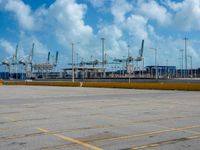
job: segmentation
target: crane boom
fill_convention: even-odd
[[[32,45],[32,48],[30,52],[28,63],[31,64],[32,64],[33,57],[34,49],[34,42]]]
[[[143,57],[143,53],[144,45],[144,40],[142,40],[141,49],[139,51],[139,56],[135,59],[133,60],[136,61],[142,61]]]

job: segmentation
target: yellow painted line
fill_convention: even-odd
[[[10,121],[15,122],[17,120],[11,117],[3,117],[6,119]]]
[[[183,130],[186,132],[194,134],[198,134],[196,135],[200,134],[200,132],[188,130]]]
[[[51,134],[62,139],[75,143],[83,146],[90,149],[95,150],[103,150],[103,149],[92,145],[78,140],[72,138],[61,134]],[[49,134],[51,133],[47,130],[42,128],[36,128],[36,129],[45,133],[49,133]]]
[[[187,116],[176,116],[169,118],[170,117],[164,118],[153,119],[145,120],[141,120],[130,122],[128,125],[136,124],[145,123],[153,122],[162,121],[169,120],[180,119],[189,118],[200,117],[200,115],[189,115]],[[102,116],[105,118],[109,119],[116,120],[116,117],[112,116]],[[122,127],[123,125],[117,125],[114,127]],[[126,123],[125,126],[127,126],[127,125]]]
[[[45,133],[49,133],[49,131],[45,129],[39,128],[35,128],[38,130]]]
[[[112,138],[109,138],[100,140],[96,140],[97,142],[110,141],[118,140],[122,139],[120,140],[125,139],[132,138],[146,136],[159,134],[168,132],[173,131],[189,131],[186,129],[200,128],[200,125],[195,125],[193,126],[189,126],[178,128],[171,128],[164,130],[155,131],[143,133],[139,134],[131,135],[124,136]]]
[[[128,150],[137,150],[149,148],[162,146],[163,145],[171,144],[175,143],[189,140],[196,139],[200,138],[200,135],[198,135],[194,136],[186,137],[182,138],[169,140],[165,141],[161,141],[156,143],[147,144],[131,148]]]
[[[83,146],[94,150],[104,150],[102,149],[97,147],[84,142],[71,138],[60,134],[53,134],[56,136],[61,138],[72,142]]]
[[[145,136],[159,134],[171,131],[184,131],[191,132],[188,130],[187,129],[199,128],[200,126],[200,125],[192,125],[194,126],[189,126],[177,128],[172,128],[164,130],[149,132],[144,133],[140,134],[132,135],[125,136],[113,138],[108,138],[97,140],[99,139],[95,140],[86,140],[88,141],[85,140],[84,142],[102,142],[106,141],[104,142],[118,140],[122,139],[120,140],[131,138],[135,138],[133,137],[137,138]],[[63,145],[58,145],[50,147],[47,147],[43,148],[44,150],[55,149],[66,148],[64,147],[74,146],[70,144],[61,144]],[[60,132],[58,131],[56,132],[49,132],[49,134],[54,134]],[[141,146],[140,148],[147,148],[146,144],[145,146]],[[155,146],[159,144],[157,144],[152,144],[152,146]],[[199,132],[195,132],[195,134],[200,134]],[[48,130],[44,130],[45,133]],[[191,134],[193,132],[192,130]],[[41,131],[44,129],[40,130]]]

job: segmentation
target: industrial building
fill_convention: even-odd
[[[155,77],[156,75],[156,70],[158,74],[158,77],[163,78],[175,78],[176,76],[176,66],[146,66],[146,70],[145,71],[147,76],[151,77]]]

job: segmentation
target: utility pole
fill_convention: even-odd
[[[185,44],[185,79],[188,75],[187,66],[187,42],[188,38],[186,37],[184,38]]]
[[[75,44],[79,44],[79,42],[75,43],[72,42],[71,44],[72,52],[72,82],[74,82],[74,46]]]
[[[192,56],[187,56],[190,58],[191,64],[191,75],[190,73],[191,79],[193,77],[192,66]]]
[[[123,66],[123,78],[125,74],[125,57],[124,55],[122,60]]]
[[[73,61],[74,57],[73,54],[74,56],[74,43],[71,43],[72,49],[72,82],[74,82],[74,59]]]
[[[91,64],[94,69],[94,67],[93,54],[92,56],[91,54]]]
[[[15,73],[16,73],[16,79],[18,79],[18,43],[16,46],[16,50],[14,56],[13,68]]]
[[[144,77],[144,57],[142,57],[142,77]]]
[[[76,60],[77,58],[77,67],[79,67],[79,60],[78,56],[79,58],[78,53],[76,53],[76,58],[77,56]]]
[[[180,74],[177,69],[177,77],[180,77],[181,79],[182,75],[182,68],[181,70],[182,66],[182,60],[181,57],[178,58],[179,62]]]
[[[158,79],[158,73],[157,60],[157,48],[150,48],[153,49],[155,52],[155,67],[156,75],[156,79]]]
[[[128,49],[128,61],[129,63],[130,51],[130,45],[129,44],[127,45]]]
[[[104,64],[105,60],[104,59],[105,54],[104,50],[105,46],[104,48],[105,38],[101,38],[102,42],[102,63],[103,73],[103,77],[105,77],[105,73]]]
[[[167,73],[169,73],[168,66],[168,59],[166,59],[166,68],[167,66],[166,71],[167,78],[169,78],[169,74]]]
[[[181,76],[183,79],[183,51],[185,50],[182,49],[180,50],[181,54]]]

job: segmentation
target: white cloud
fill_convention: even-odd
[[[145,3],[147,2],[141,3],[141,4],[138,9],[139,13],[145,16],[150,19],[155,20],[161,25],[164,25],[165,26],[170,24],[171,22],[171,15],[167,10],[166,8],[160,5],[155,1],[148,1],[150,2]]]
[[[93,32],[92,28],[84,23],[84,16],[87,8],[86,5],[78,4],[73,0],[57,0],[52,4],[48,10],[48,14],[47,14],[46,18],[50,18],[45,21],[49,21],[55,31],[55,34],[59,42],[64,46],[69,45],[70,42],[81,42],[81,44],[88,44]]]
[[[46,59],[48,51],[48,46],[54,45],[59,50],[61,49],[62,54],[60,62],[63,64],[71,61],[71,42],[79,42],[81,43],[75,46],[75,51],[79,52],[79,56],[86,58],[90,58],[91,55],[96,58],[101,59],[101,37],[105,37],[105,49],[107,54],[113,57],[117,57],[122,58],[123,56],[127,56],[127,42],[132,46],[132,53],[138,54],[141,39],[145,39],[145,48],[144,52],[146,64],[154,64],[154,53],[148,48],[153,47],[160,48],[159,53],[159,62],[164,65],[167,57],[171,65],[176,63],[179,56],[179,49],[184,45],[183,41],[175,38],[167,37],[160,35],[150,21],[155,19],[161,27],[167,25],[171,27],[177,26],[181,29],[185,29],[189,30],[198,29],[199,25],[199,4],[193,0],[186,0],[183,2],[178,3],[167,0],[166,1],[167,8],[155,1],[140,0],[131,3],[127,0],[111,0],[110,13],[109,15],[113,15],[114,19],[108,22],[104,21],[99,24],[97,22],[98,29],[95,34],[92,27],[85,23],[85,15],[87,12],[87,5],[78,3],[74,0],[57,0],[48,7],[42,6],[35,11],[31,10],[31,7],[25,4],[20,0],[6,0],[8,1],[6,10],[15,14],[18,21],[22,28],[21,29],[24,33],[21,34],[19,38],[21,49],[24,50],[25,54],[29,54],[32,42],[35,42],[35,60],[39,60],[43,63]],[[196,50],[192,43],[188,48],[188,53],[195,57],[200,55],[197,49]],[[13,49],[8,45],[13,43],[11,43],[0,40],[0,44],[6,48],[10,55],[13,54]],[[102,7],[107,0],[88,0],[96,7]],[[34,29],[40,27],[39,33],[35,34],[34,35]],[[27,32],[30,34],[26,34],[28,29],[33,31],[33,32]],[[175,12],[174,17],[170,16]],[[2,1],[0,0],[0,6]],[[193,16],[187,16],[191,14]],[[184,18],[185,15],[188,18]],[[53,41],[54,43],[49,43]]]
[[[35,25],[34,24],[34,18],[32,17],[31,10],[30,6],[25,4],[23,1],[19,0],[8,0],[8,1],[5,5],[5,10],[10,11],[8,12],[13,12],[15,14],[16,18],[21,26],[25,29],[31,30],[34,29]]]
[[[46,45],[37,37],[33,35],[26,34],[26,32],[21,32],[19,36],[19,41],[20,41],[19,45],[20,47],[20,51],[24,53],[19,54],[21,55],[19,56],[29,55],[32,47],[33,42],[35,45],[34,50],[34,54],[33,59],[35,63],[39,63],[44,62],[46,61],[47,55],[49,50],[47,45]]]
[[[60,46],[68,49],[67,53],[68,57],[71,52],[71,42],[80,42],[79,48],[82,54],[85,55],[87,54],[88,47],[91,47],[93,39],[96,35],[93,35],[93,30],[90,26],[85,24],[84,19],[85,14],[87,9],[87,6],[83,4],[79,4],[74,1],[76,0],[58,0],[53,3],[48,7],[39,7],[34,13],[31,9],[30,6],[26,5],[20,0],[8,0],[5,6],[5,10],[12,12],[16,15],[16,17],[22,28],[22,29],[26,29],[33,30],[35,26],[40,26],[41,30],[41,34],[47,34],[53,38],[51,39],[56,39],[55,44],[60,45]],[[26,50],[34,41],[35,45],[35,52],[37,56],[44,55],[48,51],[46,46],[40,41],[38,37],[34,35],[34,31],[31,35],[26,34],[27,30],[22,30],[19,41]],[[29,54],[29,51],[26,51],[26,54]]]
[[[127,44],[126,42],[122,40],[123,35],[122,30],[115,25],[107,25],[109,26],[105,26],[99,30],[98,34],[99,40],[102,37],[106,38],[105,39],[105,45],[106,53],[114,58],[115,57],[119,56],[124,53],[123,52],[126,48],[127,50]],[[101,50],[101,47],[100,48]]]
[[[0,0],[0,10],[4,8],[5,4],[7,1],[8,0]]]
[[[114,17],[116,22],[123,22],[125,19],[125,15],[132,10],[132,5],[125,0],[115,0],[117,1],[113,1],[113,3],[111,7],[111,11]]]
[[[8,41],[4,39],[0,39],[0,45],[1,49],[7,53],[7,54],[12,55],[14,54],[15,50],[15,46]]]
[[[171,0],[162,0],[163,3],[168,9],[173,11],[173,17],[172,28],[181,31],[199,31],[200,29],[200,1],[198,0],[185,0],[181,2],[175,2]]]
[[[180,2],[176,2],[169,0],[162,0],[162,2],[165,6],[174,11],[178,11],[182,6],[182,3]]]
[[[144,39],[148,38],[147,27],[147,19],[144,18],[144,17],[137,15],[130,15],[132,16],[128,17],[125,25],[126,29],[128,29],[130,35],[133,35],[135,38],[140,39]]]
[[[95,7],[102,7],[106,1],[107,0],[89,0],[90,3]]]
[[[200,30],[200,1],[198,0],[186,0],[181,3],[178,9],[177,10],[174,17],[174,21],[173,25],[177,27],[177,29],[187,31],[191,31]]]

